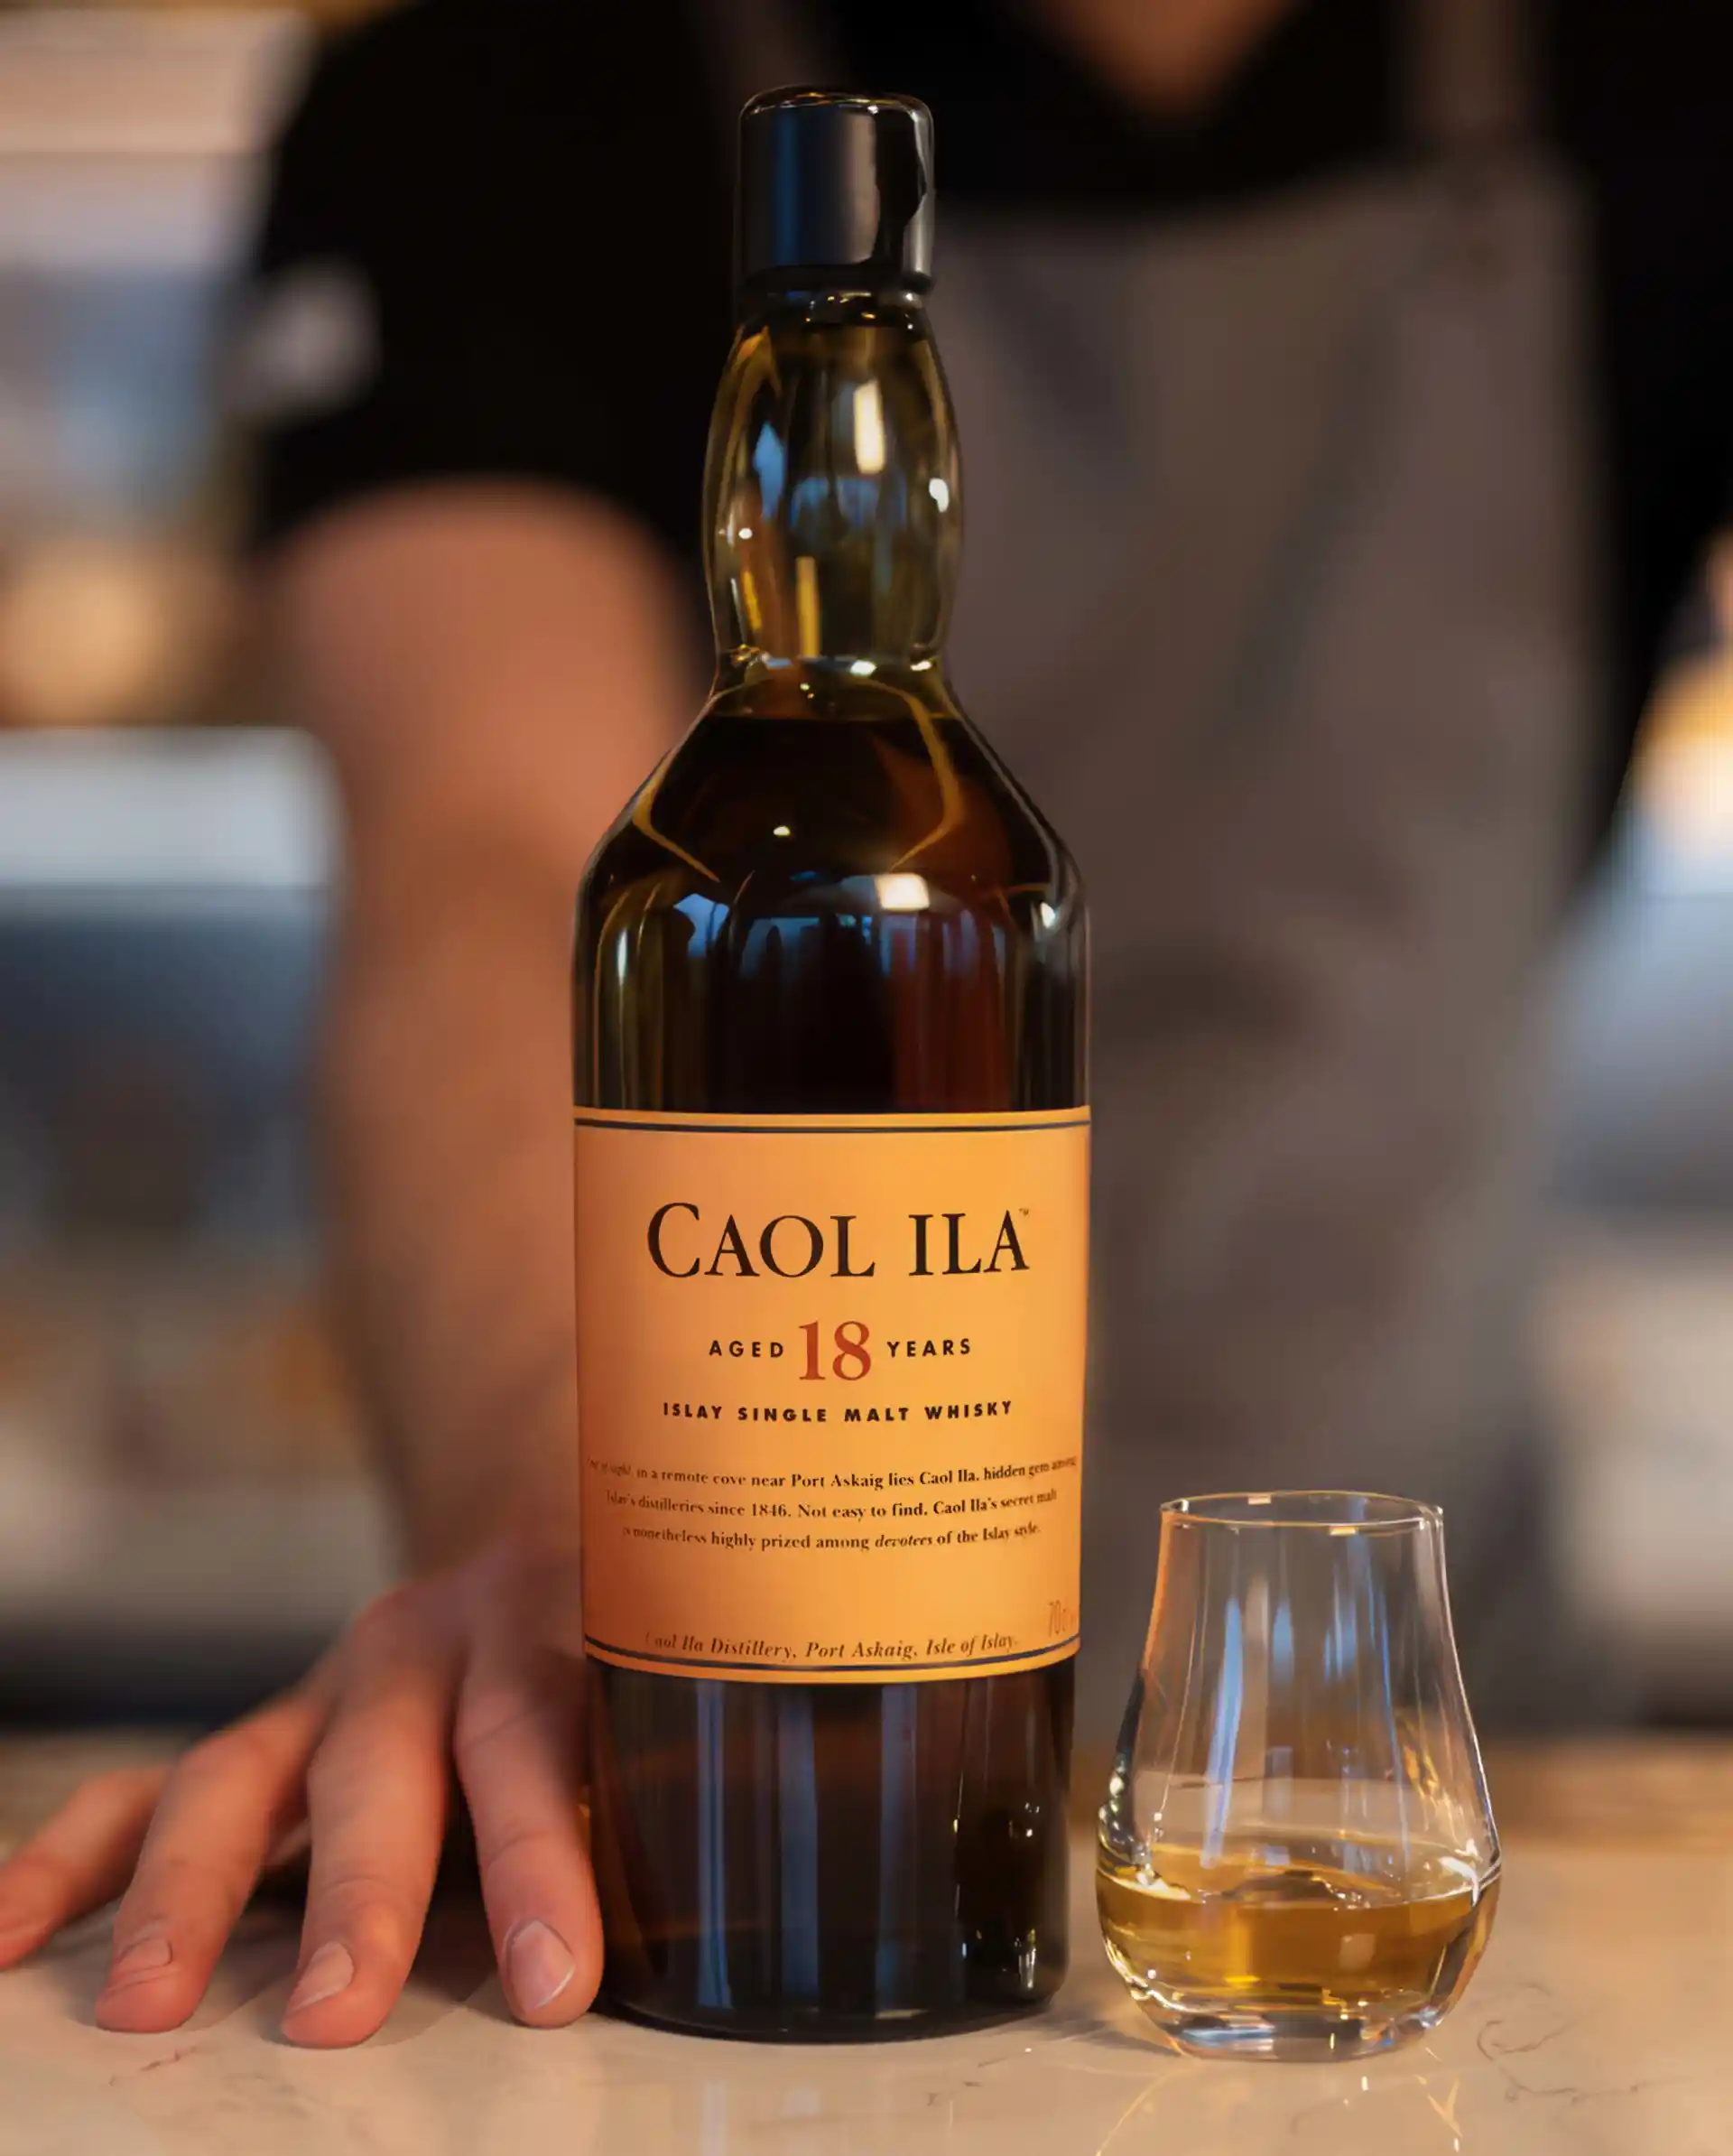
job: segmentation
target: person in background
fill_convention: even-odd
[[[708,401],[727,344],[732,115],[752,89],[802,78],[915,91],[935,109],[943,209],[935,320],[968,445],[971,536],[953,659],[965,699],[1079,854],[1097,920],[1098,1335],[1081,1730],[1105,1740],[1146,1610],[1158,1497],[1184,1489],[1317,1483],[1394,1489],[1444,1501],[1470,1689],[1492,1721],[1592,1714],[1617,1703],[1556,1595],[1523,1349],[1535,968],[1617,783],[1671,611],[1726,503],[1733,423],[1732,18],[1708,0],[986,0],[604,5],[420,0],[330,46],[284,135],[236,369],[260,437],[260,566],[297,712],[329,748],[346,803],[350,863],[323,1064],[338,1272],[407,1537],[406,1584],[363,1615],[301,1686],[159,1773],[93,1782],[0,1873],[0,1964],[121,1890],[104,2025],[163,2030],[190,2012],[263,1865],[304,1819],[311,1874],[290,2037],[341,2045],[377,2028],[410,1971],[458,1778],[512,2010],[544,2026],[581,2013],[598,1984],[600,1928],[579,1834],[566,974],[571,893],[588,851],[702,693],[693,542]]]

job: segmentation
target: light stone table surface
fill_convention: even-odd
[[[1577,1747],[1497,1761],[1493,1778],[1506,1831],[1506,1886],[1491,1947],[1463,2003],[1426,2044],[1363,2066],[1301,2067],[1182,2062],[1159,2049],[1102,1960],[1094,1923],[1087,1840],[1079,1839],[1073,1976],[1046,2014],[979,2035],[874,2047],[780,2048],[677,2039],[597,2018],[557,2033],[523,2031],[507,2019],[476,1910],[460,1899],[438,1909],[412,1990],[374,2041],[345,2054],[296,2051],[274,2033],[294,1960],[293,1911],[265,1906],[250,1912],[205,2004],[181,2032],[119,2038],[92,2027],[107,1925],[97,1917],[20,1970],[0,1977],[0,2156],[1733,2156],[1733,1752],[1721,1746]],[[116,1740],[0,1744],[0,1847],[30,1824],[77,1774],[116,1755]]]

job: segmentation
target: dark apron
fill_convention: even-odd
[[[1463,1659],[1482,1719],[1592,1712],[1593,1668],[1551,1578],[1543,1449],[1531,1389],[1528,1292],[1536,1223],[1540,964],[1562,902],[1595,683],[1575,205],[1559,169],[1525,137],[1510,1],[1415,0],[1412,161],[1246,208],[1115,225],[944,206],[932,311],[964,440],[968,542],[950,670],[961,698],[1078,856],[1094,920],[1094,1332],[1079,1728],[1086,1743],[1109,1735],[1129,1684],[1148,1610],[1162,1498],[1218,1489],[1348,1485],[1442,1502]],[[774,0],[727,12],[726,93],[835,73],[788,35]]]

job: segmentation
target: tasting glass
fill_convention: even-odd
[[[1109,1958],[1163,2039],[1189,2054],[1280,2058],[1356,2058],[1432,2028],[1461,1993],[1487,1942],[1497,1893],[1499,1850],[1450,1627],[1440,1512],[1424,1503],[1354,1492],[1279,1492],[1179,1499],[1163,1507],[1157,1581],[1149,1631],[1099,1821],[1098,1903]]]

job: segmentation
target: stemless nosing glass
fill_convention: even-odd
[[[1486,1945],[1497,1900],[1500,1854],[1450,1627],[1440,1512],[1424,1503],[1351,1492],[1276,1492],[1175,1500],[1163,1508],[1158,1574],[1150,1628],[1099,1823],[1098,1902],[1108,1957],[1169,2043],[1192,2054],[1288,2058],[1350,2058],[1382,2049],[1433,2027],[1461,1993]]]

